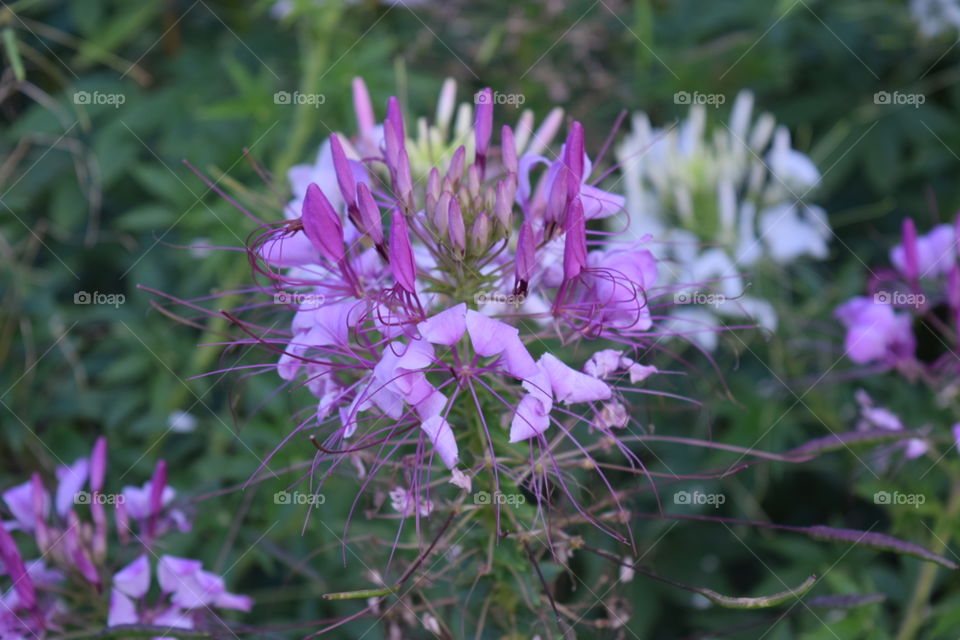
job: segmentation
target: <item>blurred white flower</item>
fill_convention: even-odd
[[[933,38],[944,32],[960,29],[960,0],[910,0],[910,10],[917,25],[922,35],[927,38]]]
[[[768,113],[753,117],[753,94],[743,90],[735,99],[728,122],[708,127],[706,105],[693,105],[686,119],[671,127],[654,129],[645,113],[634,114],[632,132],[616,151],[626,186],[627,212],[616,227],[624,229],[621,240],[634,241],[652,237],[649,249],[662,260],[664,280],[677,286],[677,294],[697,303],[697,294],[709,294],[709,304],[690,304],[675,312],[672,330],[683,333],[707,350],[716,347],[716,331],[724,318],[740,318],[772,330],[776,325],[776,314],[768,302],[748,296],[742,274],[763,260],[784,266],[804,256],[825,259],[831,230],[824,210],[805,202],[806,195],[819,184],[822,175],[810,158],[792,148],[789,132]],[[686,291],[679,283],[706,283],[711,291]]]

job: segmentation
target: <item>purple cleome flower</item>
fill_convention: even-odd
[[[623,211],[624,198],[589,183],[593,165],[585,151],[583,126],[573,121],[558,154],[549,155],[549,145],[562,121],[556,112],[535,132],[527,113],[515,129],[504,125],[494,137],[491,89],[479,93],[472,126],[449,147],[429,130],[422,145],[409,138],[397,99],[389,100],[384,123],[377,127],[364,84],[353,84],[360,135],[353,139],[335,133],[322,148],[316,166],[291,170],[298,217],[265,226],[251,241],[251,264],[257,277],[270,280],[265,292],[297,301],[289,332],[227,314],[249,337],[242,343],[263,345],[278,354],[277,373],[290,387],[305,386],[317,399],[317,406],[282,442],[305,429],[320,428],[314,442],[331,470],[355,451],[377,451],[374,475],[397,451],[415,451],[415,473],[431,469],[434,460],[468,478],[487,466],[496,482],[510,468],[498,461],[501,450],[523,455],[522,442],[536,471],[523,485],[539,496],[550,475],[568,494],[547,438],[571,443],[589,458],[572,433],[581,422],[611,436],[630,422],[628,393],[653,393],[633,387],[657,370],[638,363],[663,334],[654,327],[658,269],[654,256],[639,242],[619,242],[590,222]],[[444,86],[439,112],[452,112],[450,86]],[[594,351],[605,354],[603,364],[582,369]],[[410,489],[416,494],[425,483],[414,480]],[[621,445],[624,456],[637,463],[629,449]]]

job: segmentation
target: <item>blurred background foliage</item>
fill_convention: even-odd
[[[397,94],[412,113],[430,115],[442,78],[457,78],[462,100],[483,86],[521,95],[540,116],[557,104],[586,125],[589,149],[598,150],[622,110],[644,110],[661,126],[687,114],[672,98],[677,91],[725,94],[724,116],[739,89],[753,89],[758,108],[774,113],[825,174],[816,196],[836,230],[829,261],[798,266],[765,294],[776,301],[782,320],[776,336],[743,331],[724,339],[715,363],[689,352],[689,373],[670,388],[705,403],[696,411],[672,401],[650,401],[643,417],[661,431],[779,452],[817,436],[854,429],[853,390],[863,384],[914,426],[950,424],[919,390],[892,378],[854,380],[841,356],[842,333],[829,314],[840,301],[862,290],[868,267],[883,261],[904,216],[913,215],[922,230],[959,208],[960,60],[955,33],[922,39],[903,0],[665,0],[484,3],[422,0],[407,7],[362,0],[352,2],[292,1],[280,18],[270,2],[231,0],[82,0],[9,0],[0,7],[4,67],[0,81],[0,419],[3,486],[83,454],[98,434],[108,434],[115,487],[144,482],[158,457],[171,462],[171,482],[194,507],[195,531],[180,548],[225,572],[231,589],[253,595],[259,604],[245,622],[265,627],[349,614],[356,604],[322,602],[319,594],[368,585],[363,562],[338,546],[356,485],[336,478],[326,487],[327,503],[301,536],[306,510],[273,504],[270,495],[298,478],[293,472],[238,491],[310,401],[297,393],[276,394],[273,375],[193,377],[237,363],[266,362],[266,356],[197,346],[217,341],[223,320],[187,327],[150,308],[154,296],[137,285],[189,299],[247,287],[249,270],[243,252],[188,250],[189,245],[241,246],[253,225],[182,163],[184,159],[266,219],[280,219],[288,167],[311,160],[330,131],[354,129],[349,82],[364,76],[377,105]],[[639,577],[617,592],[631,616],[627,628],[595,632],[597,637],[872,638],[892,638],[920,566],[916,560],[732,525],[652,519],[634,523],[648,565],[676,580],[734,594],[775,593],[813,573],[824,576],[814,594],[883,592],[888,600],[842,614],[801,605],[763,613],[709,609],[692,594]],[[721,483],[730,499],[719,515],[800,525],[820,523],[890,532],[926,544],[945,493],[945,474],[918,461],[877,474],[864,470],[868,455],[843,452],[803,465],[762,464]],[[940,574],[927,638],[956,637],[958,577]],[[662,465],[684,473],[729,464],[731,456],[714,451],[663,448]],[[907,485],[931,497],[922,509],[881,509],[872,502],[873,491]],[[604,559],[580,552],[572,561],[586,586],[609,567]],[[285,447],[268,467],[275,472],[311,459],[308,443]],[[124,294],[126,302],[118,307],[73,304],[77,291]],[[323,93],[320,106],[275,104],[275,91]],[[875,104],[877,91],[924,94],[920,107]],[[351,533],[393,540],[395,520],[355,526]],[[72,96],[81,91],[124,95],[124,104],[77,104]],[[198,422],[191,433],[168,429],[173,411],[188,411]],[[576,579],[555,571],[558,594],[574,594]],[[520,111],[509,104],[497,109],[500,122],[513,122]],[[370,625],[362,621],[346,626],[342,637],[359,637]],[[650,494],[637,498],[638,510],[656,510]],[[254,635],[299,638],[301,629]]]

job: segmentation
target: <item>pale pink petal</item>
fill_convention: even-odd
[[[458,459],[458,451],[455,437],[449,423],[441,415],[436,415],[422,422],[421,427],[428,437],[446,466],[450,468],[454,467]]]
[[[147,556],[144,554],[116,573],[113,577],[113,586],[115,590],[133,598],[140,598],[144,596],[149,588],[151,575],[150,571],[150,567]]]
[[[541,358],[540,362],[549,378],[555,399],[564,403],[572,403],[605,400],[609,399],[612,394],[610,387],[599,379],[577,371],[566,365],[550,353],[546,353]]]
[[[129,624],[135,624],[140,621],[137,612],[136,607],[133,601],[115,588],[111,593],[107,624],[109,626],[113,626]]]
[[[429,318],[418,325],[418,329],[423,339],[431,343],[449,346],[456,344],[461,338],[466,330],[466,319],[467,309],[466,304],[461,303]]]
[[[509,442],[514,443],[528,439],[546,431],[550,424],[549,409],[545,410],[543,402],[532,395],[526,395],[519,403],[511,424]]]

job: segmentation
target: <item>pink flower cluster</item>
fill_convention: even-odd
[[[199,561],[165,556],[159,559],[158,575],[163,598],[171,596],[166,606],[140,610],[149,585],[148,557],[158,539],[170,531],[188,531],[191,525],[183,512],[170,506],[177,493],[166,482],[166,464],[160,460],[150,481],[142,487],[125,486],[119,494],[104,494],[108,442],[100,437],[90,456],[56,469],[57,487],[52,493],[45,488],[40,473],[34,473],[29,481],[4,491],[1,499],[12,517],[0,525],[0,576],[6,575],[11,585],[0,598],[0,637],[9,640],[46,637],[47,632],[137,623],[193,628],[198,610],[216,606],[248,611],[253,601],[227,592],[220,577],[202,570]],[[139,548],[143,554],[129,566],[111,575],[112,560],[108,540],[107,505],[115,508],[115,524],[119,545],[112,548],[115,555],[122,556],[131,548]],[[102,601],[108,587],[112,591],[105,618],[92,616],[85,605],[80,612],[70,608],[76,598],[64,599],[65,594],[87,593],[86,600]],[[77,509],[81,506],[88,506],[90,521],[84,520]],[[25,560],[25,549],[38,554],[35,560]]]
[[[471,441],[468,466],[494,450],[504,428],[506,443],[546,444],[545,433],[553,426],[568,436],[578,422],[605,430],[627,426],[626,393],[655,370],[637,363],[659,336],[651,312],[658,270],[654,256],[640,243],[619,241],[591,222],[622,211],[624,198],[591,184],[592,164],[585,151],[584,129],[573,121],[557,154],[545,156],[562,120],[553,115],[535,132],[527,115],[514,127],[502,126],[495,146],[491,89],[485,89],[476,100],[472,131],[447,147],[429,135],[426,153],[409,138],[398,100],[390,98],[383,123],[378,126],[364,85],[354,83],[359,136],[331,135],[315,166],[292,170],[295,196],[289,221],[268,225],[255,239],[251,255],[255,272],[270,279],[270,293],[284,292],[296,310],[289,333],[233,318],[255,343],[265,344],[279,354],[278,375],[292,386],[305,385],[317,399],[317,407],[292,433],[308,427],[330,427],[317,447],[331,455],[378,447],[391,451],[410,443],[430,461],[426,443],[449,469],[464,459],[464,442]],[[598,344],[575,366],[569,354],[592,342]]]
[[[960,333],[960,250],[958,243],[960,221],[959,215],[954,225],[940,224],[924,235],[918,235],[912,218],[903,222],[902,242],[891,250],[890,258],[893,268],[879,270],[870,281],[868,297],[855,297],[836,309],[836,317],[846,326],[845,352],[856,364],[877,363],[893,367],[910,377],[957,372],[956,357],[953,352],[957,347]],[[919,325],[925,327],[924,336],[940,343],[932,362],[922,362],[917,353]]]

